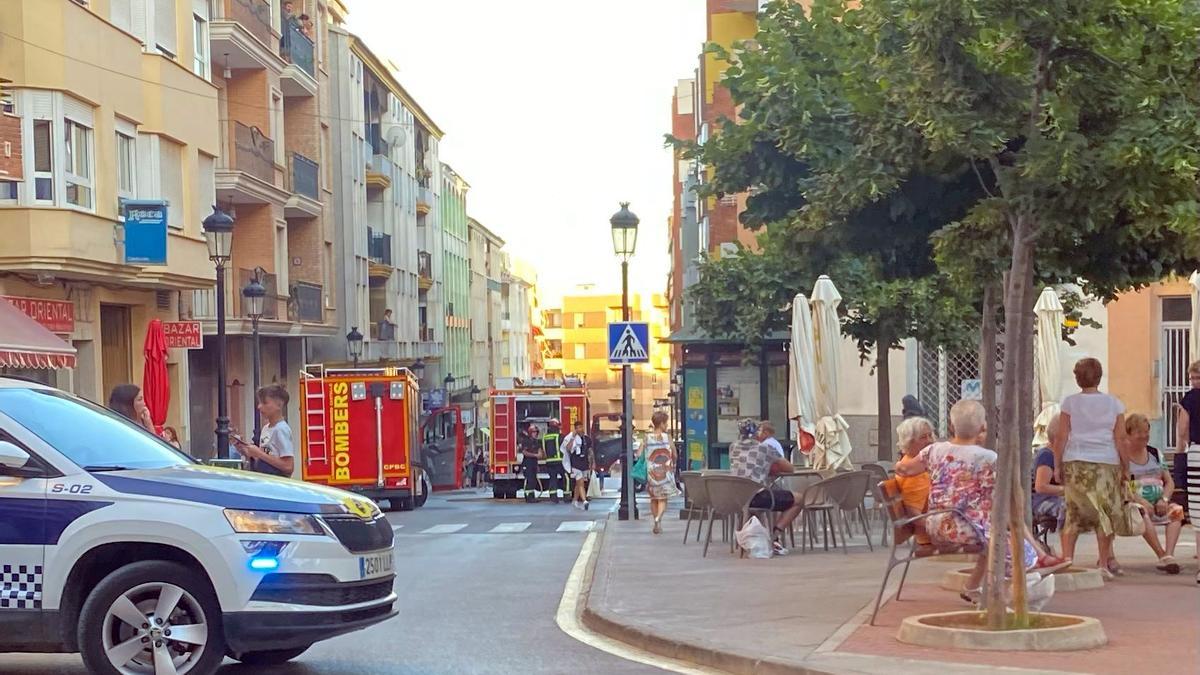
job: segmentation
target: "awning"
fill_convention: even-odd
[[[74,368],[76,364],[76,349],[6,301],[0,301],[0,366],[19,368]]]

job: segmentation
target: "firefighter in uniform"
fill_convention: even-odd
[[[547,423],[547,431],[542,440],[547,472],[549,476],[548,483],[548,488],[553,503],[559,503],[564,497],[565,470],[563,464],[563,455],[560,446],[561,439],[560,424],[557,419],[550,419]]]
[[[526,502],[537,503],[539,460],[545,456],[543,446],[538,437],[539,430],[535,424],[529,424],[520,436],[518,441],[519,449],[522,455],[522,470],[524,477],[524,489],[519,491],[519,497],[522,492]]]

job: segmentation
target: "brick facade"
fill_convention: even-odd
[[[13,115],[0,113],[0,180],[22,180],[23,175],[22,166],[22,148],[21,119]]]

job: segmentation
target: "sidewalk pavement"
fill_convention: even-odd
[[[594,559],[582,621],[592,630],[651,652],[733,673],[888,673],[945,673],[950,662],[954,672],[1044,672],[1115,673],[1187,669],[1200,662],[1200,590],[1195,583],[1194,537],[1185,530],[1177,555],[1185,571],[1170,577],[1154,570],[1155,558],[1141,539],[1118,539],[1118,556],[1128,573],[1100,590],[1056,594],[1046,610],[1099,617],[1110,641],[1106,647],[1085,652],[984,652],[930,649],[900,644],[895,637],[901,619],[916,614],[967,608],[957,595],[937,587],[943,572],[970,566],[962,561],[919,560],[912,564],[901,602],[890,601],[901,570],[894,571],[876,627],[867,626],[888,553],[879,547],[879,524],[873,522],[875,551],[870,553],[861,534],[851,540],[850,552],[817,550],[768,560],[739,559],[720,538],[718,526],[707,558],[701,558],[702,543],[682,543],[684,521],[665,519],[663,535],[651,535],[648,504],[642,504],[640,522],[622,522],[610,517]],[[1083,537],[1078,548],[1085,566],[1095,554],[1095,540]]]

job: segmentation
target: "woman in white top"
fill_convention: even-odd
[[[1051,443],[1055,458],[1055,476],[1063,486],[1066,505],[1066,521],[1062,534],[1063,558],[1075,559],[1074,550],[1078,534],[1082,532],[1096,532],[1099,552],[1098,566],[1107,580],[1122,573],[1112,553],[1115,524],[1122,514],[1123,459],[1118,449],[1125,446],[1124,406],[1116,397],[1097,391],[1103,374],[1101,364],[1095,358],[1083,358],[1075,364],[1074,373],[1081,392],[1067,397],[1062,403],[1058,429]]]

